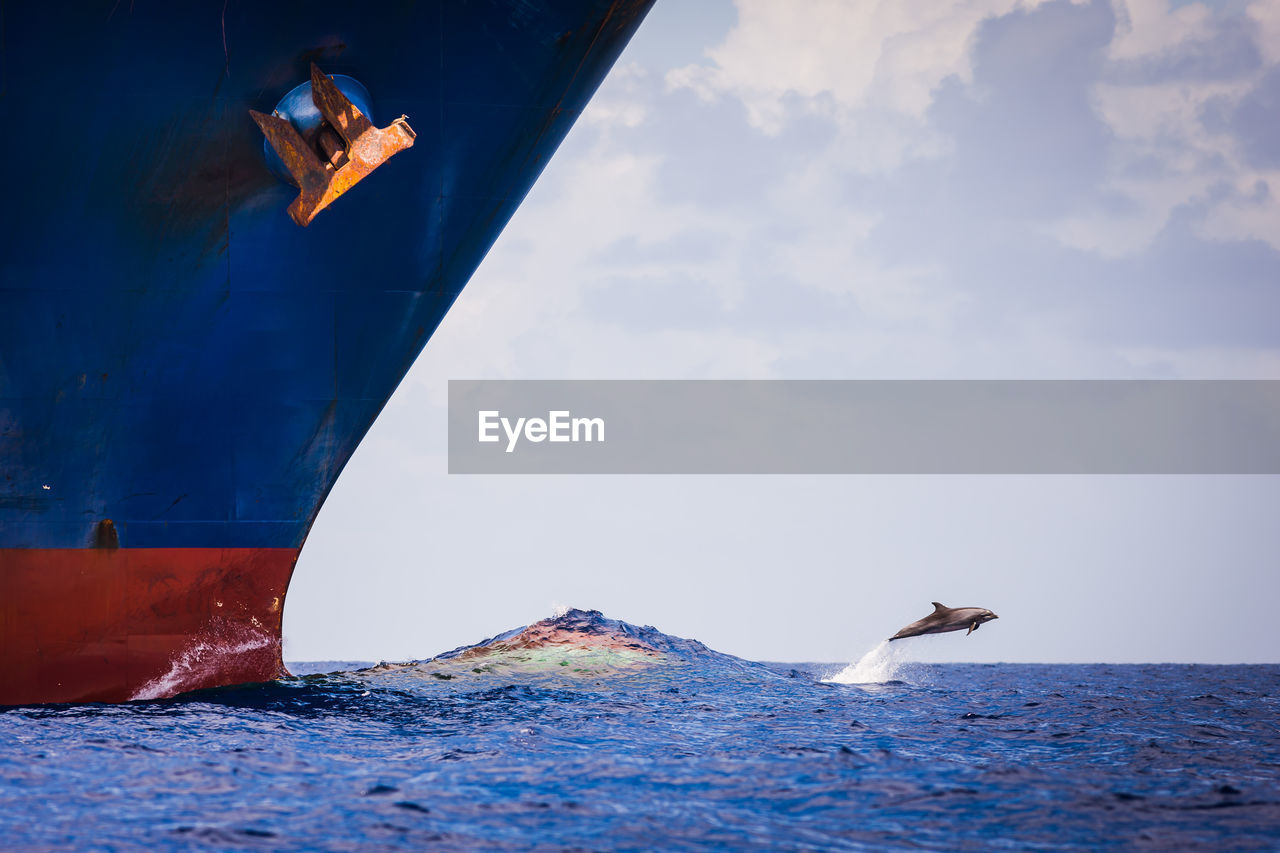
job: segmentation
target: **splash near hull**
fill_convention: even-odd
[[[8,115],[40,130],[15,144],[0,220],[0,669],[4,703],[128,698],[273,677],[279,672],[279,613],[263,609],[284,596],[294,559],[337,476],[644,17],[651,0],[485,0],[379,4],[204,2],[135,5],[86,0],[71,4],[10,4],[4,10],[0,98]],[[310,76],[314,65],[368,93],[368,119],[381,129],[406,114],[417,138],[324,207],[304,229],[288,213],[300,190],[272,173],[254,112],[267,114]],[[255,619],[269,641],[240,636]]]

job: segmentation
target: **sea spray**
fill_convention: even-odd
[[[850,664],[838,673],[822,680],[829,683],[853,684],[882,683],[897,680],[903,667],[906,662],[901,643],[894,644],[887,640],[883,640],[854,663]]]
[[[279,641],[254,619],[251,624],[231,623],[225,620],[212,620],[200,634],[191,638],[184,650],[173,658],[167,671],[143,685],[129,697],[131,701],[152,700],[170,697],[183,692],[225,684],[225,670],[239,658],[248,655],[261,655],[279,660]]]

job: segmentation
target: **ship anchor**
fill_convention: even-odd
[[[290,174],[301,194],[288,207],[289,214],[298,225],[305,227],[327,206],[398,152],[413,146],[416,135],[403,115],[384,128],[376,128],[359,108],[313,63],[311,67],[312,100],[325,119],[310,143],[292,124],[278,113],[269,115],[253,110],[249,111]]]

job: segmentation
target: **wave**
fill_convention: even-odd
[[[704,674],[752,671],[774,674],[763,665],[714,651],[701,642],[666,634],[651,626],[641,626],[606,617],[598,610],[567,609],[548,619],[513,629],[471,645],[463,646],[428,659],[399,663],[382,663],[359,672],[365,677],[383,674],[413,674],[445,680],[495,674],[576,678],[615,674],[641,673],[655,667],[694,665]]]

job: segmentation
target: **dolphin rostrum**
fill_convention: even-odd
[[[971,633],[984,623],[999,618],[991,610],[975,607],[949,608],[935,601],[933,613],[903,628],[890,638],[891,641],[920,635],[953,632],[968,628],[967,634]]]

